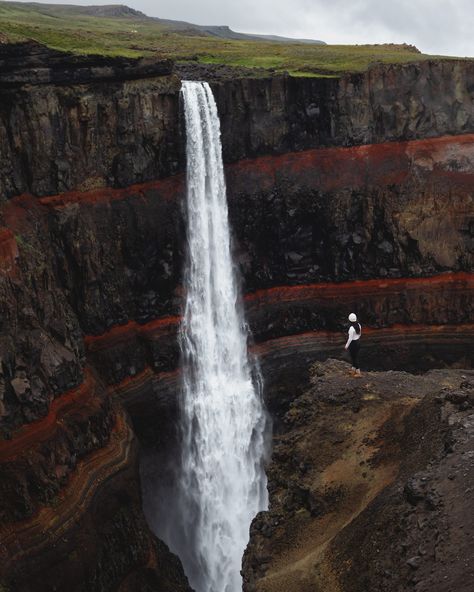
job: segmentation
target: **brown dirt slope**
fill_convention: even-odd
[[[474,535],[473,503],[474,479],[472,444],[474,435],[474,372],[457,370],[432,371],[420,377],[401,372],[367,373],[360,379],[352,378],[344,362],[330,360],[311,366],[311,386],[293,402],[283,418],[283,433],[276,435],[272,462],[269,468],[270,512],[260,513],[251,527],[251,541],[244,560],[244,590],[263,592],[383,592],[403,592],[410,589],[423,592],[466,592],[473,589],[472,543]]]

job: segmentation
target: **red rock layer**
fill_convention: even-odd
[[[291,153],[278,156],[268,156],[242,160],[225,168],[229,184],[236,192],[241,185],[254,186],[260,191],[270,190],[281,178],[291,182],[292,178],[297,178],[300,185],[308,184],[324,191],[332,191],[346,187],[356,188],[376,184],[381,185],[400,184],[406,179],[413,165],[430,171],[432,179],[468,190],[472,189],[474,174],[465,171],[448,170],[450,155],[455,153],[457,161],[474,160],[474,134],[468,134],[402,142],[392,142],[344,148],[323,148]],[[173,177],[120,189],[104,188],[81,192],[77,191],[40,198],[39,202],[47,207],[62,208],[75,203],[92,205],[130,198],[145,199],[150,190],[164,199],[174,199],[183,194],[185,177],[181,174]]]
[[[77,388],[73,389],[54,400],[47,415],[41,419],[25,425],[10,434],[10,439],[0,441],[0,480],[1,486],[0,507],[0,524],[14,524],[32,517],[42,508],[50,506],[62,491],[70,486],[70,482],[81,464],[108,444],[116,419],[116,413],[105,390],[90,371],[86,371],[84,382]]]
[[[448,304],[457,295],[470,295],[474,289],[474,274],[459,272],[423,278],[414,278],[380,279],[334,283],[324,283],[296,286],[281,286],[258,291],[245,296],[246,314],[250,321],[261,312],[272,314],[276,308],[286,309],[293,304],[304,305],[309,304],[315,310],[323,306],[340,306],[350,302],[380,301],[389,306],[390,299],[402,295],[406,299],[420,297],[427,298],[429,294],[436,294]],[[181,317],[173,316],[154,320],[149,323],[142,325],[132,322],[116,327],[101,335],[95,336],[86,336],[85,340],[89,353],[93,354],[98,351],[116,347],[122,344],[129,344],[137,339],[156,341],[162,337],[171,338],[175,336]]]
[[[122,325],[114,327],[104,334],[96,336],[94,335],[85,336],[84,340],[87,347],[91,352],[106,348],[125,341],[140,337],[140,338],[151,339],[158,335],[166,335],[175,334],[178,325],[181,317],[173,316],[157,319],[143,325],[140,325],[134,321],[130,321],[126,325]]]
[[[472,365],[474,352],[469,345],[474,338],[474,322],[457,325],[395,325],[389,328],[364,328],[363,350],[372,358],[408,350],[413,347],[413,356],[418,356],[416,347],[421,345],[422,349],[439,348],[449,348],[465,354],[466,361]],[[251,347],[250,351],[259,357],[261,365],[278,365],[278,361],[296,357],[304,359],[308,356],[314,359],[332,357],[342,357],[346,338],[345,333],[319,330],[271,339]],[[155,373],[148,366],[141,373],[108,387],[109,394],[127,403],[136,402],[151,385],[150,392],[146,394],[146,398],[161,399],[164,406],[170,403],[169,397],[174,398],[179,384],[180,375],[179,371]]]
[[[9,228],[0,228],[0,272],[9,275],[16,266],[16,261],[19,255],[18,246],[13,233]]]
[[[426,292],[433,290],[441,290],[446,288],[456,291],[468,291],[474,289],[474,273],[460,272],[456,273],[449,273],[428,277],[360,280],[337,283],[321,283],[309,285],[287,286],[281,286],[257,291],[251,294],[246,295],[245,299],[247,310],[254,306],[258,307],[279,302],[287,304],[293,302],[332,300],[342,298],[347,295],[354,295],[355,298],[359,299],[375,295],[397,293],[418,290]]]
[[[4,571],[16,562],[39,553],[41,549],[53,547],[58,539],[70,531],[87,509],[98,487],[102,487],[105,481],[127,466],[133,438],[133,434],[123,414],[119,413],[108,444],[80,461],[66,487],[62,489],[54,506],[44,506],[32,517],[24,521],[7,524],[0,528],[0,538],[5,554],[0,556],[0,565]]]
[[[174,199],[178,194],[182,192],[184,185],[184,177],[181,173],[175,176],[142,184],[136,184],[122,189],[104,188],[96,189],[88,191],[77,191],[69,192],[53,196],[39,198],[40,203],[47,206],[55,208],[62,208],[75,203],[94,205],[100,203],[109,203],[113,201],[118,201],[133,197],[139,199],[145,199],[147,192],[151,190],[158,191],[163,199]]]
[[[363,348],[373,348],[390,346],[399,347],[397,346],[407,347],[411,344],[455,346],[458,342],[465,349],[466,353],[472,358],[474,351],[465,347],[474,336],[474,323],[468,323],[457,325],[395,325],[389,328],[376,328],[364,327],[363,332]],[[254,346],[253,351],[265,361],[265,357],[274,354],[283,354],[291,352],[298,354],[320,351],[331,354],[335,353],[342,354],[346,339],[346,334],[341,332],[315,331],[305,332],[305,333],[277,338]]]
[[[66,415],[88,409],[93,405],[96,394],[97,384],[90,371],[86,371],[84,381],[80,386],[65,393],[54,400],[50,406],[48,415],[41,419],[23,426],[11,434],[12,439],[0,442],[0,463],[10,461],[19,455],[25,454],[32,446],[36,446],[53,438],[55,433],[63,421]]]
[[[406,180],[413,165],[431,171],[432,176],[450,183],[460,184],[467,189],[472,188],[474,176],[471,172],[445,170],[451,152],[455,152],[457,159],[467,158],[471,162],[474,156],[474,134],[460,136],[448,136],[437,138],[404,142],[391,142],[345,148],[329,148],[310,150],[304,152],[258,158],[254,160],[244,160],[227,168],[229,186],[239,185],[239,179],[244,179],[246,185],[258,187],[260,191],[269,190],[282,179],[290,180],[297,177],[299,185],[311,184],[326,192],[348,187],[356,189],[362,186],[399,184]]]

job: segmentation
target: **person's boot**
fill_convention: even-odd
[[[354,378],[355,377],[361,378],[361,371],[360,369],[356,369],[354,374]]]

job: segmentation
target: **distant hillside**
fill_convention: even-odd
[[[68,4],[52,4],[33,2],[24,3],[22,2],[1,2],[3,4],[20,9],[24,8],[41,13],[55,16],[64,15],[76,15],[93,16],[115,18],[149,18],[143,13],[137,10],[131,8],[125,5],[114,5],[84,6]]]
[[[304,39],[292,39],[271,35],[246,34],[233,31],[227,26],[205,26],[179,21],[150,17],[125,5],[83,6],[0,1],[0,43],[34,40],[55,49],[81,54],[93,54],[130,57],[153,56],[168,58],[180,63],[216,64],[285,72],[299,76],[336,76],[349,71],[365,71],[373,62],[394,63],[404,63],[423,60],[430,57],[416,52],[411,45],[363,45],[359,46],[327,45],[321,41]]]
[[[159,22],[171,31],[186,31],[219,37],[224,39],[287,42],[315,43],[320,44],[325,43],[317,40],[302,40],[270,35],[248,34],[233,31],[227,26],[203,26],[186,22],[147,16],[142,12],[124,5],[112,5],[86,6],[63,4],[52,4],[33,2],[24,3],[14,2],[6,3],[21,10],[25,8],[38,13],[53,16],[87,16],[111,18],[126,18]]]
[[[295,39],[291,37],[282,37],[279,35],[258,35],[254,33],[238,33],[226,25],[194,25],[190,23],[186,23],[179,21],[174,21],[162,19],[155,19],[168,25],[176,30],[193,29],[200,31],[206,35],[210,35],[224,39],[234,39],[244,41],[273,41],[277,43],[315,43],[318,45],[325,45],[324,41],[320,41],[316,39]]]

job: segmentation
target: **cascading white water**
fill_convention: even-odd
[[[232,258],[218,112],[209,84],[201,82],[183,82],[182,89],[185,111],[187,154],[187,198],[186,209],[188,250],[185,274],[186,301],[180,336],[183,365],[183,382],[181,406],[182,456],[176,503],[179,512],[173,512],[173,535],[168,536],[170,546],[181,558],[191,584],[197,592],[238,592],[242,591],[241,564],[243,553],[248,542],[250,523],[256,514],[267,507],[268,499],[263,465],[266,454],[266,437],[267,419],[260,393],[258,375],[247,354],[247,330],[240,304],[239,289]]]

